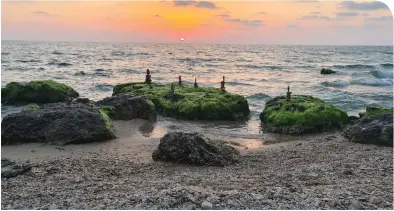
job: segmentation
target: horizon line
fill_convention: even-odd
[[[14,41],[31,42],[58,42],[79,43],[120,43],[141,44],[183,44],[204,45],[263,45],[270,46],[268,45],[289,46],[363,46],[384,47],[394,47],[394,43],[390,45],[375,45],[371,44],[367,45],[359,44],[283,44],[277,43],[273,44],[263,43],[215,43],[193,42],[187,42],[183,41],[175,42],[149,42],[127,41],[85,41],[69,40],[67,41],[57,40],[15,40],[2,39],[1,42],[7,41],[16,42]]]

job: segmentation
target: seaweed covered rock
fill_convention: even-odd
[[[23,174],[31,170],[32,167],[29,165],[25,165],[17,164],[17,163],[6,158],[2,158],[1,161],[1,177],[4,178],[10,178],[15,177],[19,175]]]
[[[290,101],[287,101],[285,96],[276,97],[266,103],[264,110],[260,115],[264,130],[268,132],[291,134],[299,134],[311,132],[317,132],[339,128],[346,124],[348,120],[347,113],[336,106],[324,103],[322,100],[310,96],[300,95],[293,95]]]
[[[44,104],[39,110],[28,110],[8,115],[2,120],[1,127],[2,132],[1,137],[1,145],[34,142],[40,142],[61,145],[83,143],[101,141],[107,140],[115,138],[111,125],[111,121],[105,113],[94,107],[79,103],[54,103],[50,104]]]
[[[367,144],[371,144],[387,146],[393,147],[393,117],[392,113],[381,113],[383,114],[378,114],[370,116],[364,116],[353,125],[349,127],[344,131],[343,136],[353,142]]]
[[[157,112],[161,113],[162,115],[186,119],[197,120],[229,120],[246,119],[250,112],[247,100],[242,96],[229,93],[222,93],[219,89],[211,87],[195,87],[187,85],[178,85],[174,86],[174,95],[170,96],[171,84],[163,85],[151,83],[129,83],[115,86],[113,90],[113,96],[123,93],[133,93],[137,95],[143,95],[148,97],[154,104]]]
[[[36,104],[29,104],[25,106],[22,111],[33,110],[38,110],[41,108]]]
[[[389,113],[393,114],[393,108],[389,108],[373,107],[367,107],[366,110],[366,112],[359,113],[360,118],[364,117],[365,116],[372,116],[380,114]]]
[[[208,139],[197,133],[170,132],[161,138],[160,143],[157,149],[153,152],[152,156],[153,160],[195,165],[225,166],[226,165],[232,164],[237,162],[237,157],[239,153],[236,149],[221,142],[217,141],[213,141]]]
[[[31,81],[27,83],[13,82],[7,84],[5,88],[2,88],[1,98],[1,102],[6,105],[25,105],[31,103],[36,103],[40,104],[49,103],[63,102],[68,101],[79,96],[79,93],[72,88],[64,84],[58,83],[54,81],[50,80],[45,80],[41,81]]]
[[[102,108],[107,111],[108,116],[112,119],[121,120],[128,120],[136,118],[146,119],[147,120],[152,121],[156,120],[155,106],[151,100],[144,96],[138,96],[131,94],[120,94],[122,95],[111,96],[97,102],[95,103],[100,106],[106,106]]]
[[[320,73],[323,74],[332,74],[337,72],[330,69],[327,69],[323,68]]]

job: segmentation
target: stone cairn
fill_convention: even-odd
[[[178,86],[179,84],[181,87],[182,83],[181,76],[179,76]]]
[[[146,76],[145,83],[149,83],[148,84],[152,82],[150,72],[148,68],[147,71],[145,72],[147,72]]]
[[[169,100],[173,101],[175,97],[175,92],[174,83],[171,83],[171,87],[169,95]]]
[[[286,101],[290,101],[291,99],[291,93],[293,92],[290,92],[290,86],[288,86],[288,89],[286,97]]]
[[[222,93],[226,92],[225,87],[225,76],[223,76],[223,81],[221,83],[221,87],[220,88],[221,92],[224,92]]]
[[[198,88],[197,79],[195,78],[194,88]]]

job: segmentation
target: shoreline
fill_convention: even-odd
[[[240,162],[235,165],[223,167],[190,166],[152,161],[151,154],[158,144],[161,137],[159,133],[152,133],[150,137],[146,137],[137,129],[144,125],[144,120],[114,121],[117,139],[105,142],[79,145],[60,146],[36,144],[27,144],[15,146],[2,146],[2,158],[21,161],[29,160],[34,166],[31,172],[14,178],[6,179],[2,178],[2,209],[43,209],[48,208],[71,209],[200,209],[202,202],[207,201],[213,205],[212,209],[393,209],[393,181],[393,148],[359,144],[347,141],[337,132],[295,137],[290,141],[252,147],[236,147],[241,153]],[[146,126],[147,131],[151,130]]]

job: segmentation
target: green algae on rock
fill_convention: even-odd
[[[155,105],[156,111],[162,115],[186,119],[201,120],[229,120],[246,119],[250,112],[247,100],[243,97],[239,95],[228,93],[222,93],[219,89],[211,87],[195,87],[187,85],[175,85],[174,88],[175,94],[172,100],[168,97],[171,89],[171,84],[166,84],[166,85],[151,83],[129,83],[127,84],[116,85],[113,90],[113,96],[122,93],[127,93],[131,92],[137,95],[146,95]]]
[[[374,116],[379,114],[392,113],[393,113],[393,108],[389,108],[373,107],[367,107],[366,110],[366,112],[363,112],[359,113],[360,118],[361,118],[365,116]]]
[[[22,111],[34,110],[38,110],[41,108],[36,104],[29,104],[25,106]]]
[[[78,97],[79,93],[69,86],[64,84],[58,83],[54,81],[50,80],[44,80],[42,81],[31,81],[27,83],[13,82],[7,84],[5,88],[2,88],[2,97],[1,102],[6,105],[25,105],[31,103],[40,103],[38,104],[62,102]]]
[[[264,110],[260,115],[264,130],[268,132],[291,134],[299,134],[313,132],[323,131],[341,127],[347,123],[348,119],[347,113],[343,111],[335,105],[326,104],[321,100],[312,96],[298,95],[292,96],[290,101],[287,101],[285,96],[276,97],[266,103]]]

